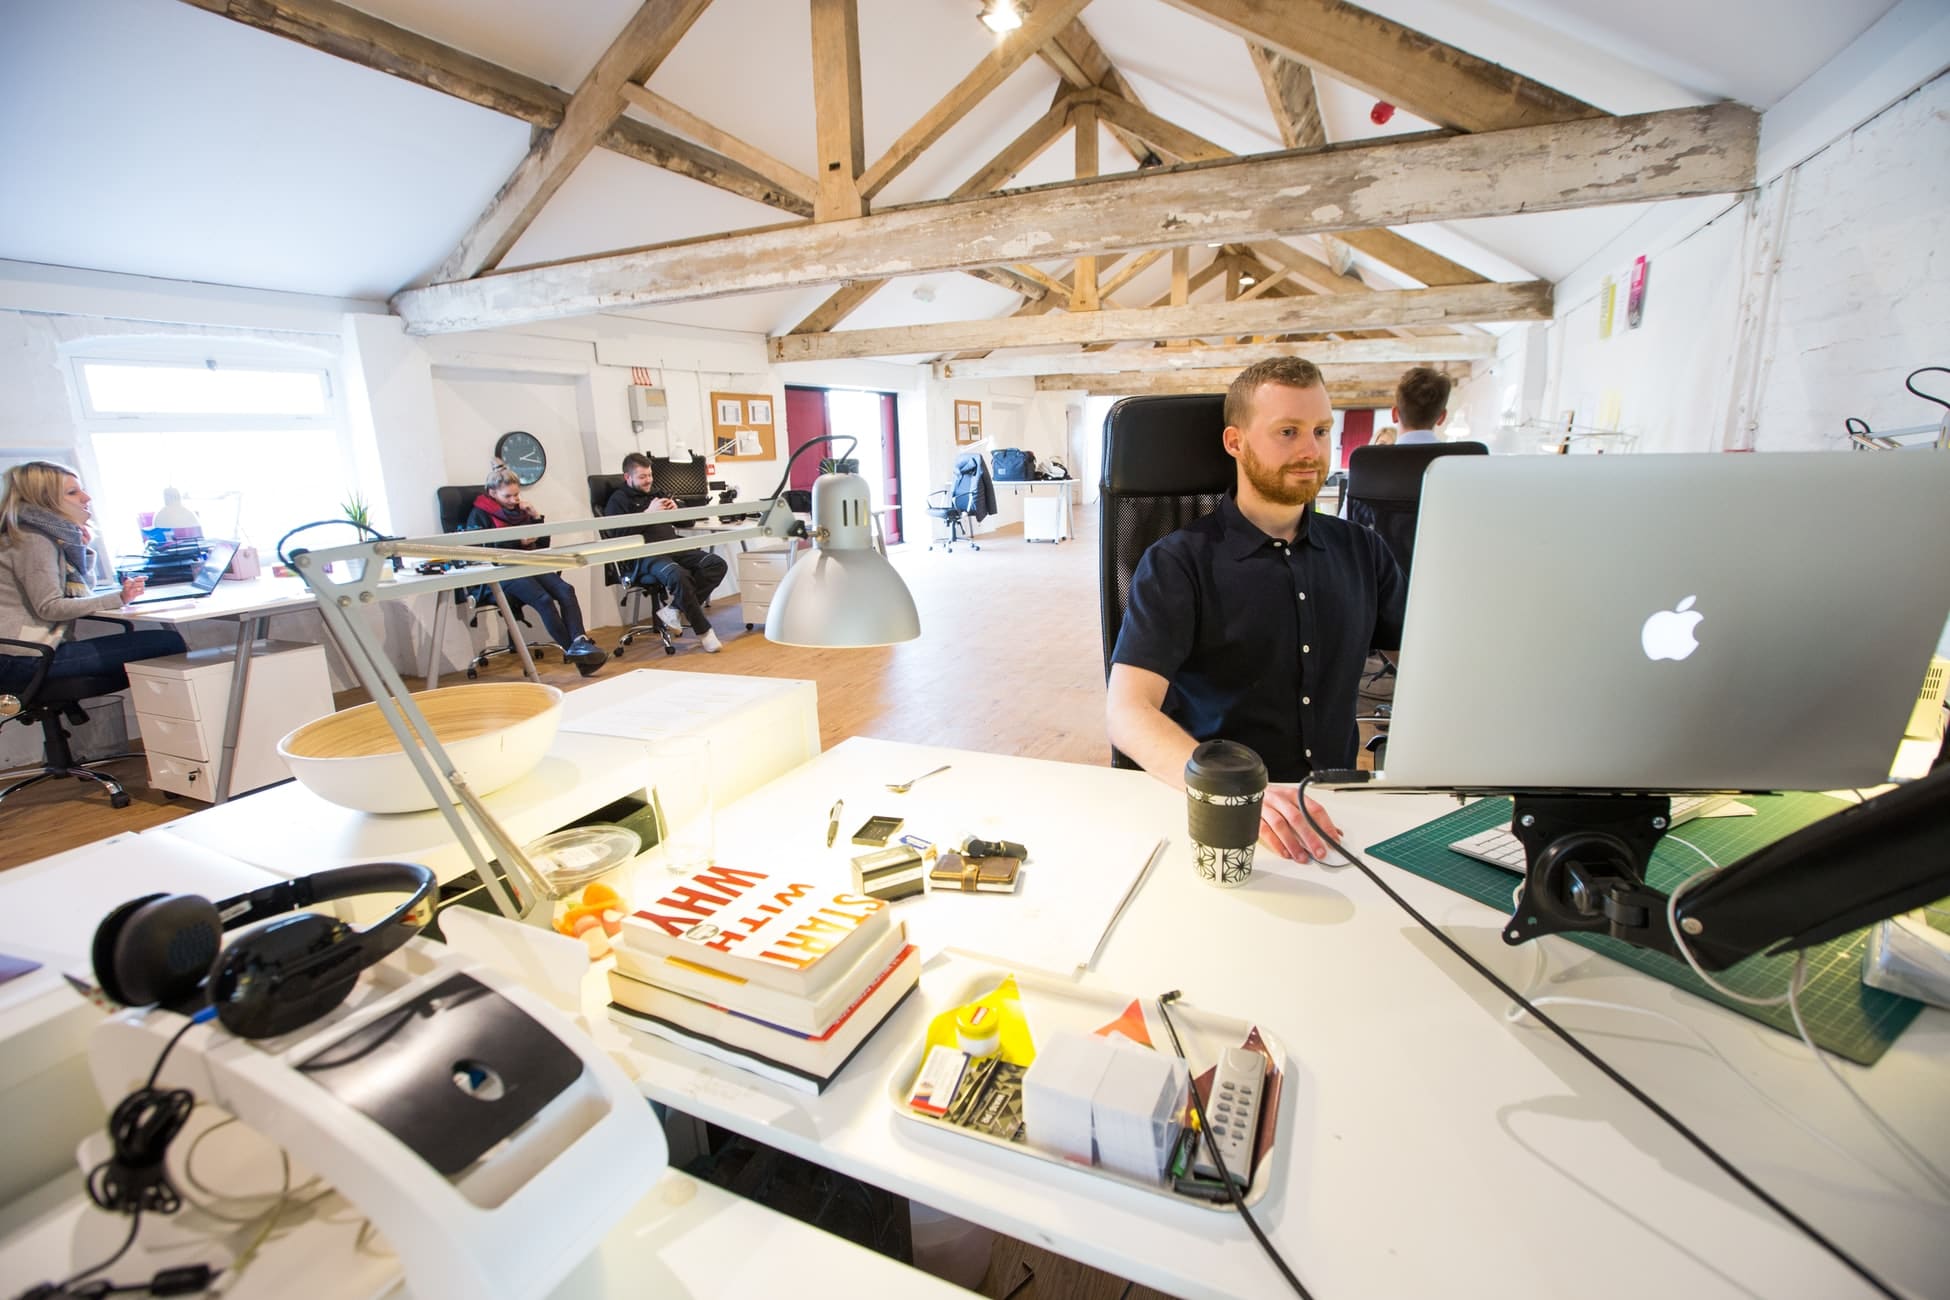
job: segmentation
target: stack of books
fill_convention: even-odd
[[[720,865],[674,884],[663,897],[626,918],[615,944],[616,965],[610,976],[613,1020],[808,1093],[821,1092],[871,1034],[918,985],[920,957],[882,900]]]

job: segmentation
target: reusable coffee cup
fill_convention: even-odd
[[[1246,746],[1220,738],[1200,743],[1185,767],[1184,778],[1187,794],[1188,829],[1197,872],[1202,879],[1225,888],[1243,885],[1250,877],[1259,832],[1261,807],[1269,775],[1261,758]]]

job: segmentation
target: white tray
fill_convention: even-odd
[[[1014,973],[1032,1040],[1040,1044],[1059,1031],[1091,1032],[1122,1017],[1133,1000],[1133,994],[1079,986],[1037,973]],[[1098,1166],[1084,1166],[1029,1145],[984,1134],[910,1109],[906,1101],[927,1054],[925,1033],[916,1040],[890,1078],[887,1095],[896,1114],[913,1123],[1151,1193],[1176,1203],[1231,1213],[1231,1201],[1211,1202],[1175,1193],[1168,1183],[1154,1184]],[[1256,1025],[1213,1013],[1180,1001],[1171,1004],[1171,1018],[1190,1061],[1194,1079],[1214,1067],[1224,1048],[1241,1045]],[[1273,1115],[1268,1148],[1258,1161],[1242,1200],[1249,1207],[1257,1204],[1272,1182],[1275,1166],[1284,1161],[1286,1144],[1280,1130],[1287,1055],[1276,1038],[1261,1027],[1258,1034],[1273,1062],[1265,1095]],[[986,995],[1012,973],[1003,969],[969,972],[964,985],[948,1005],[960,1005]],[[1155,996],[1137,997],[1154,1048],[1170,1056],[1173,1052],[1171,1038],[1158,1014]]]

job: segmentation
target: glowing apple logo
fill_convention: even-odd
[[[1699,647],[1694,632],[1704,615],[1692,609],[1697,597],[1690,594],[1672,610],[1656,612],[1647,619],[1642,627],[1641,640],[1643,651],[1650,660],[1685,660]]]

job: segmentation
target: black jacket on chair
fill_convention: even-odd
[[[959,456],[956,462],[956,477],[950,489],[950,498],[958,508],[977,521],[997,513],[997,499],[986,463],[980,455],[969,453]]]

